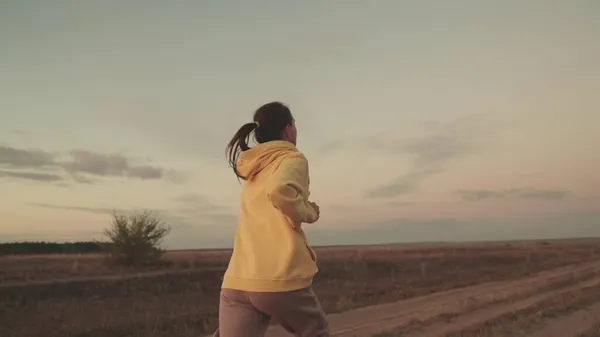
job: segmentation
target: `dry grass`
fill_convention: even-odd
[[[167,253],[163,262],[159,265],[153,267],[135,268],[118,266],[112,263],[104,254],[75,254],[63,255],[59,254],[39,255],[8,256],[0,257],[0,285],[8,283],[14,284],[24,282],[36,282],[70,280],[120,276],[124,277],[131,274],[165,272],[173,272],[205,268],[224,267],[230,255],[228,251],[215,252],[205,251],[178,251]]]
[[[167,263],[158,270],[128,270],[108,265],[101,256],[49,256],[0,258],[0,336],[12,337],[61,336],[95,337],[110,336],[200,336],[214,329],[217,321],[218,299],[222,270],[212,268],[226,265],[230,251],[183,251],[167,253]],[[596,258],[600,252],[598,242],[517,243],[445,245],[399,245],[318,249],[321,271],[315,281],[314,287],[326,311],[333,312],[373,304],[398,300],[444,290],[495,280],[512,279],[540,271]],[[127,276],[134,272],[144,272],[153,274],[132,278]],[[62,279],[70,282],[53,282]]]

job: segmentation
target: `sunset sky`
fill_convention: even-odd
[[[0,240],[99,240],[102,229],[110,224],[111,210],[155,209],[174,228],[165,245],[169,248],[230,247],[237,220],[240,186],[227,164],[223,151],[228,140],[262,103],[277,100],[289,105],[297,121],[300,148],[310,161],[311,196],[321,207],[321,221],[305,227],[313,245],[455,240],[525,239],[600,235],[600,1],[519,0],[493,1],[355,0],[323,1],[140,1],[26,1],[0,1]]]

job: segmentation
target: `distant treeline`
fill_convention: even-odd
[[[34,254],[82,254],[103,252],[110,248],[110,243],[96,242],[69,242],[61,243],[40,241],[42,242],[22,242],[0,243],[0,255]]]

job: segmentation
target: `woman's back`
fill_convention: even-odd
[[[304,205],[304,200],[308,198],[308,167],[306,159],[295,147],[292,143],[284,141],[271,141],[259,145],[243,153],[237,167],[239,173],[247,178],[242,191],[240,218],[234,243],[234,251],[222,287],[248,291],[288,291],[310,286],[313,277],[318,270],[316,265],[314,252],[308,247],[304,233],[301,228],[302,217],[307,217],[308,210]]]

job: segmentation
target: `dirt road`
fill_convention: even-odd
[[[507,332],[507,336],[518,336],[517,331],[527,330],[526,335],[554,337],[563,337],[573,335],[565,332],[574,331],[571,325],[576,324],[577,332],[584,332],[600,322],[598,304],[592,303],[592,309],[587,312],[585,307],[578,307],[585,298],[587,304],[593,296],[600,304],[600,261],[597,261],[543,272],[527,278],[506,282],[493,282],[429,295],[393,303],[362,308],[329,316],[332,336],[342,337],[381,336],[411,336],[428,337],[445,336],[454,333],[472,331],[485,328],[484,325],[517,312],[527,312],[530,319],[537,318],[530,313],[532,308],[562,296],[585,292],[585,296],[581,295],[571,302],[571,308],[577,308],[574,313],[557,309],[552,313],[567,312],[564,316],[534,321],[538,326],[536,331],[530,331],[533,324],[527,322],[528,326],[513,326],[513,331]],[[281,337],[292,336],[279,327],[274,326],[267,332],[267,337]],[[474,336],[486,336],[477,331]]]

